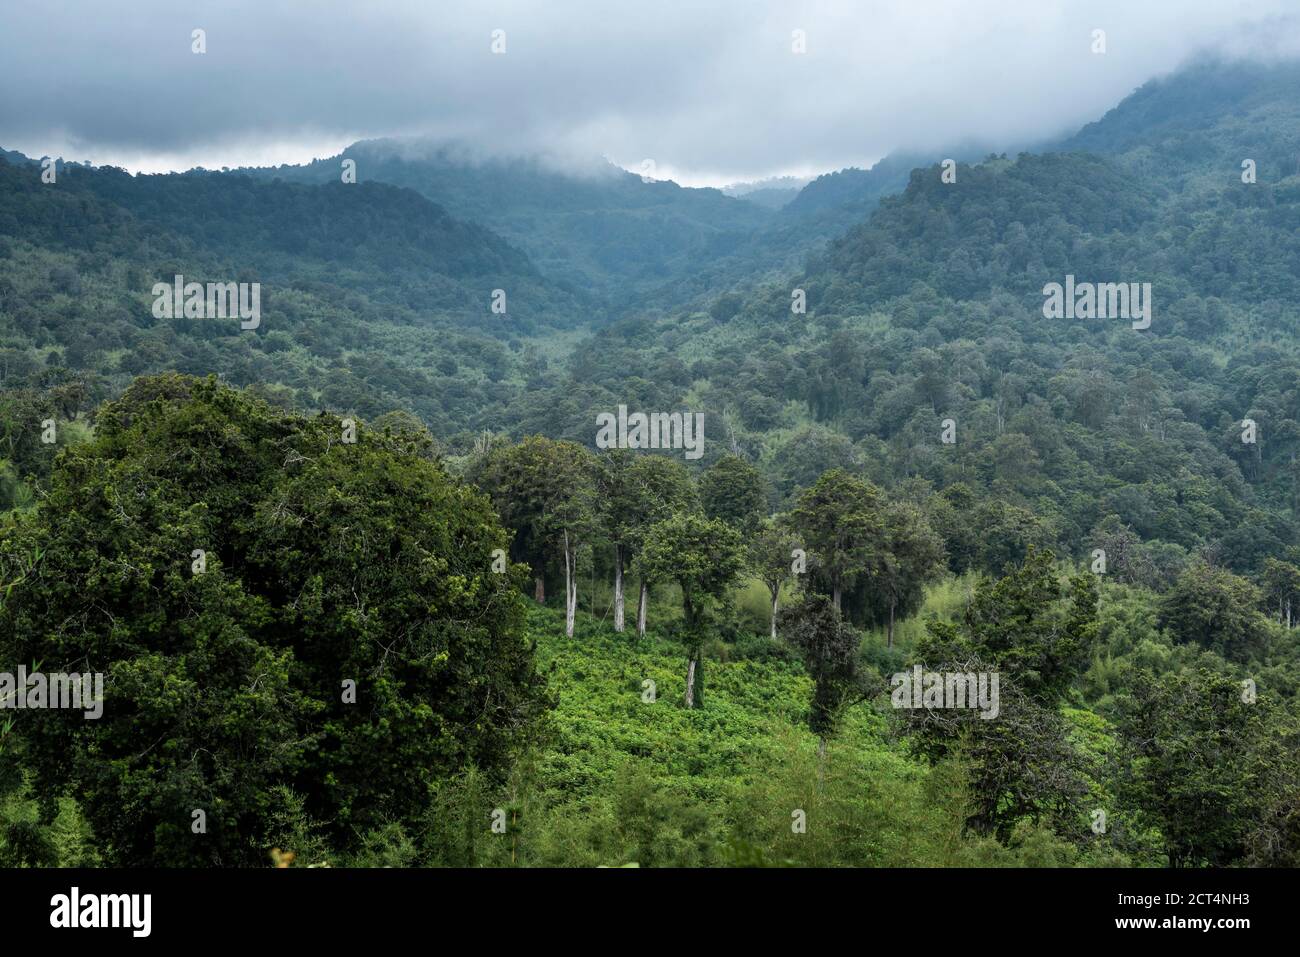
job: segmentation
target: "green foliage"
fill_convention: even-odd
[[[800,541],[788,527],[787,519],[783,516],[779,519],[768,519],[762,522],[750,541],[748,559],[750,572],[760,580],[767,589],[770,605],[770,634],[774,640],[777,635],[777,616],[780,594],[783,584],[792,578],[796,551],[800,546]]]
[[[696,629],[703,623],[709,600],[721,598],[742,570],[744,557],[740,535],[723,522],[686,512],[676,514],[651,526],[646,533],[636,563],[638,573],[651,581],[674,581],[681,590],[687,628]]]
[[[202,863],[318,866],[1077,865],[1295,865],[1300,858],[1299,666],[1292,607],[1300,589],[1300,394],[1297,68],[1202,64],[1147,86],[1049,153],[962,163],[955,189],[926,158],[898,157],[820,178],[780,211],[607,169],[573,178],[529,160],[469,162],[451,152],[357,143],[365,183],[339,185],[337,158],[273,170],[132,177],[119,170],[64,166],[56,191],[14,153],[0,158],[0,664],[41,661],[108,672],[105,719],[31,710],[0,721],[0,861],[15,866]],[[912,665],[1001,674],[999,719],[946,710],[842,708],[863,687]],[[712,437],[697,467],[665,455],[591,454],[592,412],[620,405],[704,412]],[[1065,277],[1152,282],[1155,324],[1044,321],[1041,285]],[[262,327],[151,315],[151,287],[175,276],[263,283]],[[616,570],[651,582],[654,631],[637,643],[611,633],[600,617]],[[524,565],[491,571],[494,548],[531,567],[537,598],[562,561],[569,618],[521,601]],[[779,642],[772,629],[797,547],[809,551],[808,596]],[[341,442],[338,419],[327,408],[362,419],[358,443]],[[1259,163],[1259,183],[1240,183],[1241,142]],[[507,316],[487,311],[493,289],[509,290]],[[188,830],[195,807],[208,811],[208,834]],[[1257,421],[1261,442],[1241,442],[1242,418]],[[710,659],[710,707],[694,705]],[[1082,573],[1097,548],[1106,553],[1105,573]],[[808,313],[791,313],[792,288],[808,293]],[[1109,812],[1105,835],[1088,827],[1095,807]],[[956,445],[938,438],[945,418],[958,423]],[[339,700],[347,679],[358,681],[357,705]],[[167,373],[218,375],[230,388]]]
[[[870,586],[865,595],[871,625],[887,625],[887,641],[892,647],[895,619],[910,617],[920,608],[924,600],[926,586],[938,577],[945,565],[944,540],[934,531],[920,507],[907,502],[892,502],[885,508],[883,546],[869,575]]]
[[[504,525],[515,532],[511,555],[531,565],[534,577],[540,582],[549,559],[563,558],[567,574],[572,575],[571,560],[577,547],[595,535],[595,464],[589,452],[574,443],[556,441],[540,436],[532,436],[516,445],[495,446],[472,473],[474,481],[491,496]]]
[[[1097,588],[1090,576],[1077,576],[1063,589],[1048,553],[1031,551],[1021,567],[1010,569],[1003,579],[979,583],[959,625],[932,620],[927,637],[916,647],[919,660],[930,673],[976,675],[998,680],[995,717],[968,707],[951,710],[912,709],[901,712],[919,750],[934,760],[960,752],[971,765],[974,780],[970,826],[980,833],[995,833],[1005,842],[1025,817],[1048,819],[1054,829],[1070,836],[1077,825],[1077,813],[1070,813],[1087,791],[1088,760],[1070,743],[1066,721],[1056,708],[1088,661],[1095,640]]]
[[[507,544],[486,500],[419,455],[393,450],[390,436],[372,436],[362,424],[356,444],[343,443],[338,418],[288,415],[217,383],[174,376],[138,382],[121,400],[100,409],[95,440],[62,453],[38,517],[23,515],[0,543],[0,562],[10,580],[39,552],[41,574],[19,577],[1,611],[4,661],[53,661],[106,672],[104,718],[94,722],[58,709],[23,713],[22,736],[45,757],[35,766],[34,792],[45,801],[72,790],[104,845],[105,859],[120,863],[262,863],[285,785],[302,796],[306,813],[324,823],[333,846],[347,850],[358,833],[421,813],[429,783],[470,761],[500,770],[528,738],[547,701],[523,636],[520,600],[508,577],[492,574],[490,550]],[[208,831],[196,837],[190,829],[192,809],[205,810]],[[356,704],[343,701],[345,681],[356,682]]]
[[[824,577],[838,612],[843,591],[856,585],[861,577],[869,572],[881,558],[883,542],[883,520],[879,492],[874,486],[838,468],[824,474],[798,500],[790,515],[791,523],[804,542],[817,571]]]
[[[1300,569],[1294,564],[1268,557],[1264,563],[1261,578],[1263,602],[1270,612],[1275,612],[1277,621],[1286,625],[1288,629],[1293,625],[1293,610],[1300,613]]]
[[[1277,733],[1277,718],[1268,699],[1244,695],[1241,684],[1203,669],[1157,678],[1142,670],[1134,674],[1123,704],[1121,728],[1132,763],[1121,784],[1136,818],[1158,828],[1171,866],[1222,866],[1241,860],[1262,822],[1280,807],[1294,807],[1294,753],[1287,753],[1296,731],[1293,720],[1285,737]],[[1294,854],[1294,832],[1265,852],[1274,859]]]
[[[1160,602],[1160,627],[1168,628],[1176,642],[1193,643],[1234,661],[1243,661],[1261,652],[1265,639],[1266,623],[1259,612],[1260,592],[1252,583],[1226,570],[1198,563],[1186,570]]]
[[[752,533],[761,519],[767,515],[767,493],[762,475],[756,467],[738,456],[727,454],[715,461],[701,477],[699,485],[699,499],[704,512],[708,517],[725,522],[744,532]]]
[[[870,695],[859,678],[858,664],[861,635],[845,622],[827,597],[813,593],[805,593],[797,604],[788,607],[781,612],[780,630],[786,641],[799,650],[806,670],[814,684],[809,721],[809,728],[823,740],[833,734],[843,710]]]
[[[770,221],[772,213],[752,203],[728,197],[716,189],[685,189],[670,181],[648,180],[601,161],[573,176],[538,158],[473,156],[454,145],[370,140],[354,144],[339,155],[302,166],[240,171],[259,177],[311,183],[336,183],[341,160],[354,159],[370,181],[409,188],[463,220],[483,223],[528,253],[538,266],[565,286],[587,289],[605,298],[640,293],[663,295],[665,279],[685,273],[698,262],[722,257],[754,230]]]
[[[1028,510],[997,499],[978,497],[967,484],[957,482],[931,498],[928,504],[933,525],[945,540],[949,567],[958,574],[974,569],[995,576],[1007,565],[1022,562],[1030,546],[1045,546],[1052,540],[1041,519]]]
[[[1062,699],[1091,657],[1096,634],[1097,583],[1092,576],[1080,573],[1063,586],[1055,570],[1051,553],[1031,550],[1023,564],[1010,569],[1001,579],[979,583],[958,627],[936,622],[917,650],[922,657],[943,658],[972,654],[995,669],[1010,673],[1025,693],[1048,704]]]
[[[818,742],[805,723],[814,685],[794,661],[740,659],[714,664],[708,710],[675,708],[683,688],[678,644],[654,630],[633,646],[582,616],[574,638],[565,638],[559,613],[535,607],[530,613],[530,627],[539,640],[539,661],[560,701],[554,716],[557,734],[543,756],[518,843],[518,865],[618,866],[636,862],[644,866],[1011,866],[1030,862],[1027,851],[963,832],[968,791],[965,769],[949,761],[930,769],[910,761],[905,749],[890,737],[884,717],[864,707],[845,713],[841,732],[820,760]],[[458,808],[478,807],[476,813],[437,811],[437,819],[472,820],[477,857],[435,858],[434,863],[500,863],[507,838],[488,832],[487,815],[497,795],[467,795]],[[1057,851],[1059,864],[1086,863],[1079,853],[1053,839],[1039,837]],[[801,834],[792,830],[794,810],[805,811],[807,827]],[[657,685],[657,700],[644,701],[646,679]]]
[[[673,581],[680,587],[685,622],[681,634],[688,653],[687,680],[685,702],[688,709],[702,702],[703,677],[700,651],[708,636],[707,628],[712,604],[723,598],[743,569],[745,556],[740,536],[730,525],[689,512],[682,512],[656,523],[647,530],[635,562],[636,573],[646,581]]]

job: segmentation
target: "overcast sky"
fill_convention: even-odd
[[[653,159],[656,175],[691,185],[715,185],[785,173],[802,175],[871,162],[894,149],[939,147],[965,141],[1014,145],[1062,133],[1097,117],[1141,83],[1204,51],[1264,57],[1300,55],[1300,4],[1295,0],[718,0],[541,0],[522,2],[426,0],[42,0],[0,0],[0,146],[38,156],[49,154],[149,171],[307,161],[369,136],[422,135],[465,139],[490,152],[546,150],[562,155],[600,154],[631,169]],[[206,54],[190,52],[195,28],[206,30]],[[1106,54],[1092,53],[1094,29],[1106,31]],[[505,31],[505,54],[491,52],[493,30]],[[806,35],[806,54],[791,52],[795,29]]]

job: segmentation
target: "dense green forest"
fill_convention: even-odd
[[[103,672],[104,717],[57,709],[0,710],[0,863],[11,866],[185,864],[329,866],[1300,866],[1300,67],[1201,63],[1143,87],[1079,133],[1022,153],[905,153],[814,180],[782,207],[602,168],[565,172],[538,158],[481,160],[447,147],[374,140],[306,166],[149,176],[60,162],[55,184],[22,155],[0,154],[0,670]],[[620,408],[703,414],[703,456],[597,447],[597,416]],[[261,283],[262,321],[154,317],[152,288],[173,278]],[[1044,284],[1079,281],[1150,283],[1151,321],[1044,318]],[[914,670],[999,676],[997,713],[899,705],[895,678]]]

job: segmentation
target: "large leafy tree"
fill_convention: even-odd
[[[0,616],[0,659],[105,675],[102,719],[56,709],[23,712],[21,736],[42,759],[31,766],[36,792],[47,807],[68,792],[79,800],[113,864],[262,864],[288,792],[296,792],[309,819],[323,822],[333,847],[346,851],[379,825],[413,823],[425,810],[430,785],[469,763],[499,774],[528,739],[548,703],[523,628],[516,568],[495,574],[491,552],[508,544],[487,499],[408,447],[409,436],[360,428],[355,442],[344,441],[338,418],[290,415],[215,382],[172,375],[137,381],[120,400],[101,408],[93,441],[62,452],[40,509],[19,519],[0,542],[0,581],[6,584]],[[206,833],[196,833],[197,811],[204,812]]]
[[[744,533],[751,533],[768,511],[766,483],[758,469],[741,457],[729,453],[721,456],[700,478],[699,487],[700,504],[707,516],[726,522]]]
[[[1271,557],[1264,560],[1261,578],[1265,602],[1270,612],[1275,613],[1278,621],[1289,630],[1293,625],[1295,606],[1300,603],[1300,568],[1290,562],[1282,561]]]
[[[887,646],[893,647],[895,624],[897,617],[905,618],[919,611],[924,600],[926,585],[935,580],[945,568],[945,553],[942,539],[930,526],[923,512],[916,506],[907,502],[892,502],[887,506],[884,516],[885,545],[873,574],[873,586],[867,598],[874,612],[872,620],[886,624]]]
[[[959,574],[972,570],[999,576],[1007,565],[1022,562],[1030,546],[1044,547],[1050,544],[1053,537],[1046,521],[1029,510],[994,498],[981,495],[964,482],[957,482],[932,497],[928,505],[930,523],[944,540],[949,568]]]
[[[934,761],[957,756],[970,776],[970,806],[966,825],[973,831],[1009,840],[1017,824],[1026,818],[1050,824],[1071,836],[1078,836],[1080,803],[1088,792],[1087,779],[1098,772],[1073,743],[1070,728],[1058,707],[1048,706],[1026,694],[1014,672],[999,672],[996,718],[986,719],[974,708],[926,708],[903,710],[899,713],[914,748]],[[925,670],[943,675],[988,675],[998,671],[997,666],[951,646],[942,652],[932,646],[924,660]]]
[[[636,562],[639,573],[650,581],[674,581],[681,589],[684,618],[684,632],[688,655],[685,700],[687,708],[695,707],[697,699],[697,684],[702,688],[700,653],[703,644],[710,603],[723,597],[744,567],[744,549],[739,534],[725,523],[693,513],[679,513],[650,527],[645,536]]]
[[[663,455],[640,455],[631,466],[630,472],[633,494],[630,500],[628,552],[633,556],[638,552],[650,528],[677,513],[694,511],[699,507],[696,493],[688,471],[681,462]],[[637,637],[644,637],[647,624],[649,590],[652,580],[642,571],[638,573]]]
[[[1007,838],[1019,819],[1048,817],[1059,826],[1071,828],[1078,802],[1086,791],[1086,763],[1072,743],[1059,706],[1089,660],[1096,639],[1097,588],[1094,576],[1082,573],[1063,585],[1056,572],[1052,553],[1031,549],[1024,562],[996,581],[981,580],[960,622],[931,621],[917,648],[918,663],[932,673],[985,674],[998,676],[998,714],[990,720],[970,709],[921,709],[903,712],[918,750],[934,759],[960,752],[970,765],[975,803],[969,826]]]
[[[544,604],[546,596],[546,564],[548,557],[546,510],[551,491],[547,470],[549,441],[535,436],[518,444],[490,445],[470,467],[468,474],[471,481],[490,496],[504,526],[513,533],[510,545],[511,560],[528,564],[532,569],[535,601]]]
[[[1294,808],[1295,756],[1283,734],[1269,699],[1243,693],[1241,683],[1200,667],[1160,677],[1143,670],[1132,675],[1131,689],[1121,698],[1120,728],[1129,765],[1121,781],[1123,797],[1131,804],[1138,819],[1159,828],[1171,866],[1227,866],[1246,856],[1253,832],[1287,802]],[[1268,853],[1276,859],[1296,854],[1296,845],[1273,848]]]
[[[663,456],[643,455],[616,449],[602,454],[597,461],[595,477],[598,518],[605,537],[614,549],[614,629],[621,633],[625,627],[625,572],[646,530],[655,522],[670,515],[677,509],[690,508],[695,502],[688,471],[680,463]],[[639,634],[644,635],[648,582],[642,580],[637,613]]]
[[[1010,673],[1024,693],[1048,705],[1060,701],[1089,661],[1096,641],[1098,591],[1095,576],[1086,573],[1075,575],[1065,584],[1057,573],[1051,551],[1031,549],[1024,562],[1007,570],[1007,574],[998,580],[979,583],[958,625],[937,621],[931,623],[917,649],[920,656],[973,656],[998,669]]]
[[[532,435],[516,445],[495,446],[471,473],[478,484],[489,493],[505,525],[515,531],[516,556],[532,565],[537,601],[545,601],[545,569],[548,562],[557,558],[564,568],[566,631],[572,636],[577,602],[576,564],[579,547],[590,542],[597,532],[596,469],[592,454],[576,443]]]
[[[1156,570],[1143,549],[1141,541],[1131,528],[1124,524],[1115,516],[1110,515],[1089,534],[1089,559],[1093,560],[1092,550],[1101,549],[1105,559],[1105,573],[1120,582],[1143,584],[1152,582],[1156,577]]]
[[[1199,562],[1188,568],[1162,598],[1159,608],[1159,625],[1168,629],[1176,641],[1195,644],[1235,661],[1245,661],[1262,650],[1266,639],[1267,623],[1259,611],[1260,592],[1251,582],[1224,569]]]
[[[857,584],[879,561],[883,552],[883,518],[879,489],[839,468],[826,471],[813,486],[800,495],[791,513],[791,521],[825,577],[834,607],[840,612],[843,592]]]
[[[805,591],[800,601],[781,612],[781,626],[785,639],[799,650],[808,673],[814,682],[809,721],[810,728],[819,738],[819,760],[824,759],[827,741],[834,732],[844,710],[867,697],[867,683],[863,681],[858,669],[858,652],[862,635],[844,621],[827,596]]]

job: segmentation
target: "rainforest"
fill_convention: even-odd
[[[1139,82],[1069,130],[1004,142],[905,149],[813,175],[722,189],[645,176],[605,159],[568,167],[541,153],[491,151],[469,138],[373,137],[303,161],[153,172],[69,155],[47,166],[9,139],[0,157],[0,672],[95,677],[94,705],[31,707],[0,700],[0,863],[9,868],[841,867],[1274,868],[1300,866],[1300,74],[1296,60],[1199,56]],[[479,51],[499,71],[530,55],[522,32],[493,52]],[[180,53],[209,69],[226,41],[209,27],[206,52],[189,52],[187,24]]]

